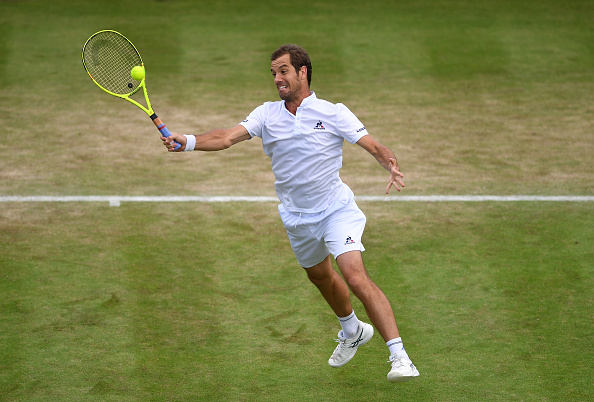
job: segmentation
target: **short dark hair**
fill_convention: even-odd
[[[308,85],[311,86],[312,68],[311,61],[307,52],[304,48],[294,44],[285,44],[280,47],[272,53],[271,58],[271,62],[286,54],[290,55],[291,64],[295,69],[298,72],[302,66],[306,66],[307,70],[307,75]]]

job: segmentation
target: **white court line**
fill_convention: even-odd
[[[110,206],[119,206],[121,202],[203,202],[207,203],[226,202],[278,202],[277,197],[263,196],[0,196],[0,202],[109,202]],[[487,195],[439,195],[417,196],[397,196],[356,196],[356,201],[397,202],[514,202],[520,201],[527,202],[594,202],[594,196],[546,196],[524,195],[499,196]]]
[[[478,195],[431,195],[429,196],[397,196],[393,197],[381,196],[364,196],[356,197],[357,200],[366,201],[404,201],[427,202],[484,202],[488,201],[503,202],[528,201],[543,201],[566,202],[581,202],[594,201],[594,196],[540,196],[522,195],[500,196],[486,195],[482,196]]]

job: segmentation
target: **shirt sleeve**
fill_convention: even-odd
[[[339,103],[337,104],[338,110],[338,118],[337,122],[338,128],[341,134],[348,142],[353,144],[360,140],[364,136],[369,134],[367,130],[361,121],[344,105]]]
[[[255,109],[239,124],[245,127],[250,135],[253,137],[256,136],[262,138],[262,130],[264,126],[265,120],[265,109],[266,105],[262,104]]]

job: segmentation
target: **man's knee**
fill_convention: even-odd
[[[353,252],[351,253],[346,253],[338,257],[337,261],[342,274],[346,282],[353,293],[358,296],[360,294],[368,292],[376,287],[366,271],[360,252]]]
[[[314,285],[318,286],[328,281],[331,281],[333,276],[334,271],[331,263],[330,256],[328,256],[320,263],[312,267],[308,268],[304,268],[309,279]]]
[[[347,276],[345,280],[353,293],[358,297],[363,294],[374,290],[376,287],[372,280],[370,278],[365,271],[361,272],[357,272]]]

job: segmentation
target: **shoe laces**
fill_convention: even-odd
[[[339,344],[333,353],[331,358],[334,358],[342,355],[342,351],[343,352],[347,349],[345,345],[346,345],[346,341],[349,339],[342,339],[338,338],[340,339],[333,339]]]
[[[393,368],[400,367],[404,367],[408,366],[406,363],[407,358],[401,358],[395,355],[391,355],[389,358],[388,363],[391,363]]]

